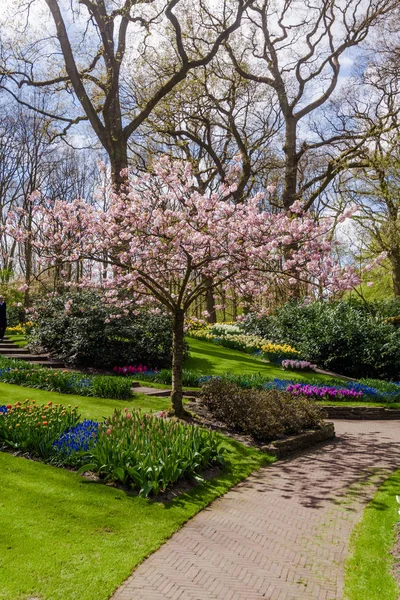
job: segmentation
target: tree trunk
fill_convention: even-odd
[[[212,285],[212,280],[208,277],[208,284],[206,294],[206,309],[208,313],[207,322],[210,324],[214,324],[217,322],[215,304],[215,300],[214,291]]]
[[[389,257],[392,268],[392,278],[394,291],[394,295],[397,297],[400,296],[400,251],[392,250],[390,253]]]
[[[172,376],[172,384],[171,401],[174,414],[178,417],[181,417],[185,415],[185,411],[183,405],[182,376],[183,366],[184,334],[184,311],[181,309],[176,309],[174,316],[173,323]]]
[[[285,163],[284,189],[282,197],[283,206],[287,212],[297,199],[298,158],[297,155],[297,122],[295,118],[289,115],[286,119],[286,131],[284,151],[286,156]]]
[[[121,189],[126,182],[126,176],[121,175],[121,171],[128,169],[127,144],[123,139],[118,144],[114,144],[113,150],[109,152],[110,159],[111,165],[111,173],[112,183],[114,188],[117,193],[121,191]]]

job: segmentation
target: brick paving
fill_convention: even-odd
[[[392,421],[335,421],[337,439],[293,458],[276,463],[255,473],[191,520],[156,552],[143,562],[115,593],[112,600],[306,600],[343,600],[344,559],[347,553],[349,536],[363,509],[381,481],[400,464],[400,423]]]

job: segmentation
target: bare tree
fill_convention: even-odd
[[[220,47],[239,26],[243,13],[253,0],[222,0],[217,6],[210,0],[199,0],[196,6],[197,32],[195,38],[185,35],[185,15],[190,7],[190,0],[72,0],[68,6],[58,0],[31,0],[29,7],[35,2],[46,2],[53,25],[47,37],[43,35],[30,41],[24,47],[20,44],[14,53],[12,43],[3,45],[0,72],[3,76],[1,86],[21,102],[16,89],[34,88],[58,94],[55,109],[43,112],[63,125],[61,134],[65,136],[72,126],[84,121],[88,122],[108,155],[111,165],[114,184],[119,187],[123,180],[120,174],[128,165],[127,146],[129,138],[148,117],[160,101],[164,98],[194,69],[208,64],[216,55]],[[168,59],[162,72],[146,72],[146,86],[138,69],[143,55],[150,57],[157,53],[157,45],[168,49]],[[125,82],[133,78],[138,86],[135,98],[125,92]],[[43,61],[51,61],[53,73],[46,72]],[[29,95],[25,93],[22,103],[34,109],[29,100]]]
[[[273,145],[275,136],[283,124],[272,98],[267,99],[257,84],[244,79],[233,70],[231,65],[220,56],[207,67],[192,72],[175,90],[174,94],[160,103],[138,133],[130,147],[132,161],[139,170],[148,170],[154,156],[167,153],[174,159],[186,160],[192,164],[197,189],[201,193],[211,193],[221,181],[226,181],[228,173],[234,165],[237,172],[237,189],[231,193],[237,203],[267,182],[270,169],[276,167]]]
[[[305,209],[310,208],[314,202],[348,163],[354,152],[365,140],[347,128],[340,130],[340,124],[325,117],[322,109],[333,96],[340,80],[341,64],[352,48],[359,46],[378,25],[391,14],[397,5],[396,1],[380,0],[369,0],[362,2],[355,0],[342,1],[320,0],[285,0],[279,3],[268,0],[258,0],[249,7],[241,30],[242,38],[236,37],[226,45],[236,70],[243,78],[253,81],[268,90],[273,90],[283,118],[285,130],[281,148],[283,173],[281,180],[281,194],[282,208],[288,210],[296,200],[301,199]],[[353,147],[348,144],[349,138],[354,142]]]

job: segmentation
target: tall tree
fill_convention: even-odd
[[[26,93],[22,99],[15,89],[33,88],[59,95],[54,110],[44,112],[63,125],[61,134],[65,136],[72,126],[87,120],[110,160],[114,185],[119,188],[124,180],[120,173],[128,166],[128,139],[148,117],[160,101],[165,97],[194,69],[206,65],[214,58],[220,47],[239,26],[243,13],[253,0],[223,0],[217,5],[210,0],[200,0],[192,13],[190,0],[73,0],[68,5],[59,0],[33,0],[28,7],[28,16],[33,3],[46,2],[52,24],[48,35],[35,36],[28,44],[3,43],[0,71],[2,86],[17,100],[34,109]],[[145,54],[145,64],[149,65],[158,45],[168,49],[167,67],[162,73],[146,70],[146,86],[138,68]],[[187,36],[185,30],[186,12],[195,17],[197,25],[195,37]],[[129,77],[136,81],[137,94],[134,98],[124,92]],[[46,72],[45,61],[52,63],[52,74]],[[168,44],[159,44],[166,36]],[[74,103],[68,102],[72,95]]]
[[[260,196],[237,204],[231,201],[229,186],[220,185],[214,194],[204,196],[192,189],[192,176],[190,165],[172,165],[164,158],[154,168],[154,174],[135,179],[125,194],[116,195],[108,211],[99,211],[82,202],[69,203],[59,202],[49,211],[43,204],[36,213],[36,219],[40,220],[44,238],[37,248],[51,265],[81,258],[102,263],[104,258],[103,250],[109,250],[109,260],[114,269],[114,280],[109,282],[109,299],[114,298],[118,318],[130,302],[164,307],[173,317],[172,405],[176,416],[184,415],[182,378],[185,315],[198,296],[204,293],[209,277],[214,286],[227,282],[239,289],[240,293],[252,296],[270,290],[271,285],[293,278],[319,283],[326,290],[347,289],[360,280],[351,268],[341,269],[331,256],[332,244],[327,237],[331,224],[330,219],[318,225],[304,213],[293,220],[286,212],[275,215],[260,209]],[[31,232],[16,228],[11,233],[21,240],[31,237]],[[285,261],[285,249],[296,244],[289,261]]]
[[[267,90],[274,90],[284,122],[284,137],[281,149],[283,160],[283,176],[280,181],[282,207],[287,211],[297,199],[302,199],[305,208],[309,208],[349,161],[349,145],[342,149],[342,144],[352,138],[356,147],[360,142],[360,138],[348,129],[341,131],[337,129],[337,124],[329,121],[321,110],[332,97],[339,84],[342,64],[352,48],[359,46],[377,26],[395,10],[398,2],[389,0],[350,0],[346,2],[327,0],[286,0],[276,3],[269,0],[257,0],[248,7],[241,31],[241,37],[237,36],[226,44],[235,68],[242,77],[255,82]],[[316,166],[307,177],[300,178],[300,173],[307,174],[306,165],[311,162]],[[329,159],[321,160],[323,153]],[[311,133],[310,128],[313,122],[315,126]]]

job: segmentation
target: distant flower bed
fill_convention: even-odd
[[[352,389],[344,388],[339,388],[335,386],[316,385],[302,384],[298,383],[296,384],[289,384],[286,389],[287,391],[296,396],[304,396],[315,399],[348,399],[359,398],[363,396],[363,392]]]
[[[266,377],[258,373],[238,375],[226,373],[217,376],[205,375],[183,369],[183,385],[189,387],[201,387],[205,382],[215,379],[229,384],[233,383],[244,389],[273,389],[287,391],[289,386],[308,385],[316,392],[315,396],[319,398],[330,398],[338,400],[351,400],[355,398],[366,401],[391,402],[400,402],[400,384],[378,380],[345,381],[332,378],[323,383],[319,380],[313,378],[307,383],[299,383],[293,380]],[[135,379],[157,383],[171,385],[172,373],[170,369],[164,369],[157,372],[151,372],[136,374]],[[345,390],[343,394],[334,392],[321,394],[321,390],[327,389],[338,390]]]
[[[68,394],[76,394],[84,396],[89,396],[122,399],[132,397],[131,382],[123,377],[100,375],[91,376],[79,373],[74,373],[67,370],[56,370],[30,364],[24,361],[4,358],[0,357],[0,381],[17,385]]]
[[[209,466],[223,463],[221,439],[218,434],[198,427],[156,417],[144,413],[139,410],[116,410],[112,416],[103,423],[87,420],[81,421],[76,407],[49,404],[37,405],[33,399],[25,402],[0,406],[0,446],[21,450],[60,465],[80,467],[80,472],[89,470],[95,472],[105,481],[117,482],[135,489],[143,496],[156,495],[183,477],[192,477],[202,481],[201,472]]]
[[[17,326],[7,327],[6,333],[15,334],[25,335],[27,331],[27,329],[31,328],[33,325],[33,323],[28,321],[29,322],[23,323],[25,324],[19,323]]]
[[[286,370],[300,370],[305,371],[315,370],[317,367],[313,364],[308,361],[303,361],[288,359],[286,359],[282,361],[282,368]]]
[[[129,365],[122,367],[116,366],[112,369],[116,374],[123,375],[132,375],[140,373],[156,372],[158,370],[152,370],[150,369],[146,366],[140,364],[138,365]]]
[[[282,360],[291,359],[299,359],[300,353],[294,348],[286,344],[275,344],[257,335],[249,335],[244,333],[240,325],[236,323],[217,323],[203,328],[195,327],[193,329],[189,328],[188,335],[193,338],[205,341],[231,349],[241,351],[250,354],[257,354],[271,362],[281,364]]]
[[[287,344],[276,344],[269,342],[262,344],[261,350],[262,355],[270,361],[276,363],[280,364],[283,360],[299,358],[300,353],[294,348]]]

